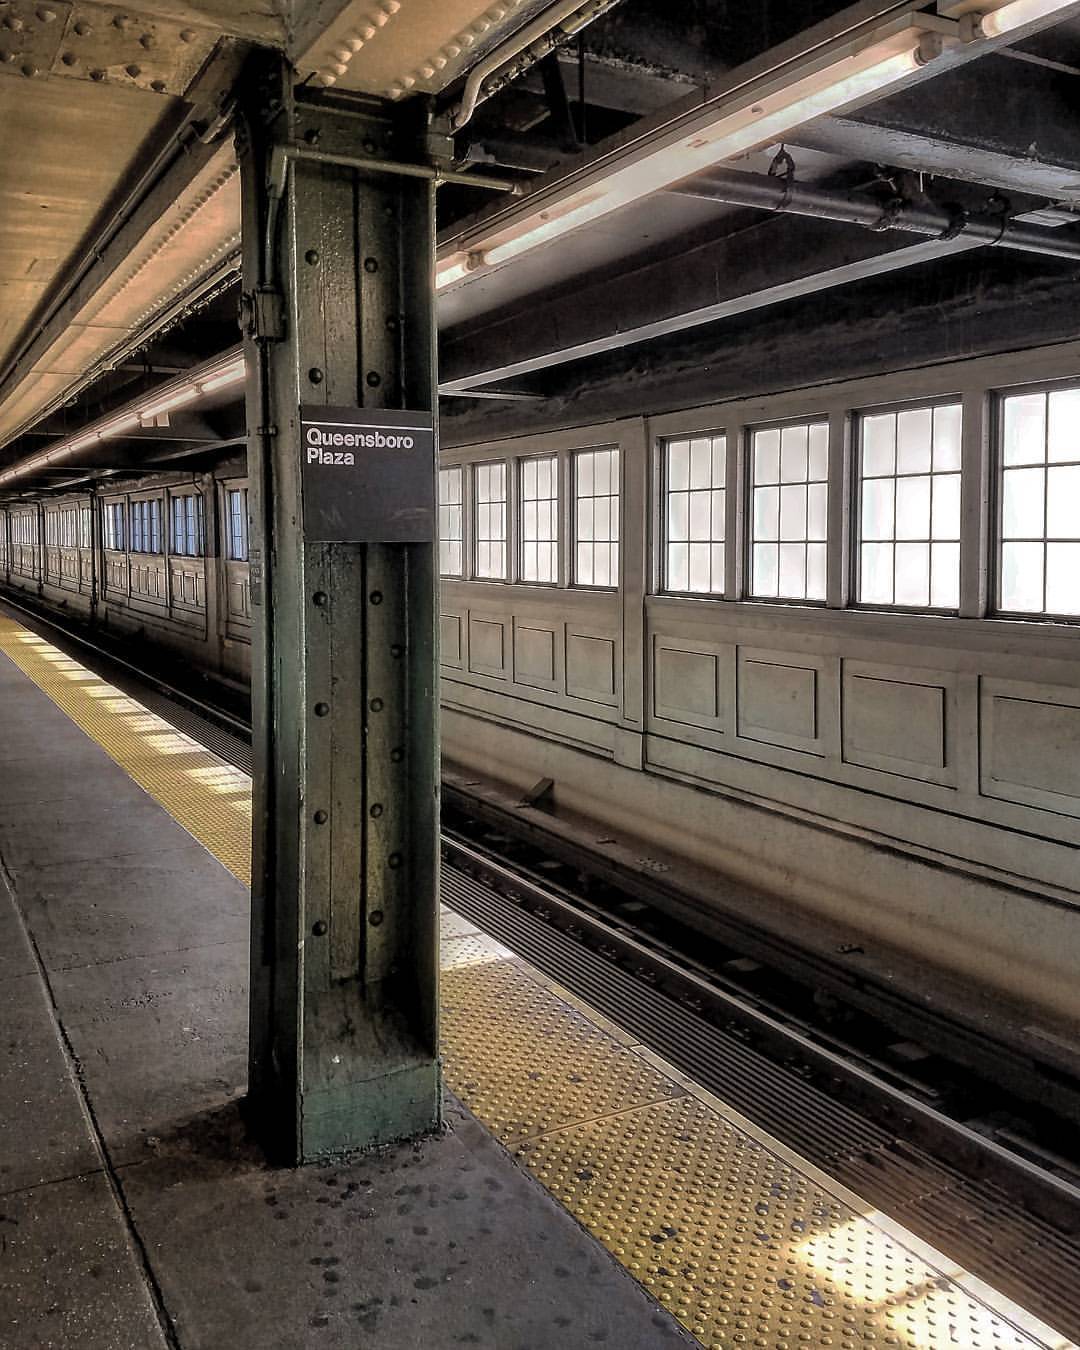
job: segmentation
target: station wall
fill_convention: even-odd
[[[1067,345],[446,450],[442,467],[462,466],[460,578],[443,576],[441,623],[444,755],[524,788],[549,775],[561,803],[609,825],[674,849],[881,941],[1061,1016],[1080,1020],[1073,957],[1080,935],[1080,646],[1080,567],[1071,546],[1080,538],[1080,486],[1055,471],[1080,459],[1080,416],[1069,416],[1080,346]],[[787,531],[764,519],[756,430],[817,422],[827,429],[827,522],[821,530],[821,599],[757,594],[775,580],[762,535],[808,558],[813,527]],[[946,476],[956,525],[901,527],[898,494],[884,532],[870,500],[868,417],[946,405],[963,409],[958,459],[907,476],[928,496]],[[619,450],[621,518],[617,588],[578,585],[580,530],[574,457],[602,446]],[[715,551],[691,594],[680,543],[674,550],[670,445],[695,438],[724,444],[707,542]],[[521,497],[523,464],[535,456],[555,456],[560,484],[556,584],[523,582],[523,546],[537,534],[532,502]],[[503,525],[506,579],[476,578],[473,554],[481,511],[470,467],[507,464]],[[1056,425],[1029,454],[1003,422],[1053,390]],[[884,538],[913,603],[870,602]],[[1018,591],[1011,549],[1015,540],[1043,551],[1040,595]],[[1031,488],[1041,472],[1042,533],[1018,519],[1017,490]],[[919,592],[923,557],[942,563],[943,584]],[[790,590],[813,591],[809,561],[789,577]]]

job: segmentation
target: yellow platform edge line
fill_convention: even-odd
[[[951,1347],[1076,1350],[1075,1345],[816,1168],[519,958],[461,921],[451,925],[443,971],[443,1051],[447,1083],[536,1179],[664,1306],[704,1345],[861,1350],[869,1343],[911,1350]],[[124,770],[239,879],[250,885],[250,778],[20,624],[0,616],[0,649]]]

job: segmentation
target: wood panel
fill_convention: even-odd
[[[842,754],[845,762],[918,780],[956,786],[958,761],[956,745],[957,716],[956,679],[949,673],[844,660],[842,678]]]
[[[584,632],[574,631],[568,626],[566,634],[565,662],[566,674],[566,692],[568,696],[606,705],[614,705],[616,701],[616,685],[615,641],[613,637],[599,636]]]
[[[479,616],[469,612],[469,643],[468,668],[470,672],[495,678],[507,678],[507,621]]]
[[[990,679],[983,679],[981,689],[983,737],[981,752],[981,790],[986,795],[1073,816],[1080,816],[1080,690],[1058,686]]]
[[[819,755],[825,753],[820,712],[822,658],[749,647],[739,647],[737,668],[737,729],[740,737]]]

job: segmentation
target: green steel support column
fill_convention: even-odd
[[[435,462],[429,424],[436,396],[433,320],[433,183],[407,171],[427,163],[425,110],[293,87],[288,71],[272,60],[244,81],[249,93],[239,136],[244,196],[244,310],[248,380],[252,606],[256,619],[253,683],[255,761],[251,1024],[249,1103],[254,1124],[283,1158],[299,1162],[431,1131],[441,1120],[441,1090],[437,1048],[437,897],[438,842]],[[380,420],[406,427],[414,448],[397,460],[349,439],[348,424]],[[310,465],[311,425],[346,424],[345,451]]]

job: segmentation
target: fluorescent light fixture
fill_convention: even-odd
[[[139,425],[140,419],[137,413],[133,412],[118,417],[102,426],[97,433],[97,438],[103,440],[133,429]]]
[[[150,419],[169,412],[194,400],[199,396],[199,388],[194,385],[189,385],[179,390],[174,391],[164,398],[140,408],[139,414],[142,420]]]
[[[246,370],[244,360],[240,358],[208,378],[200,381],[199,388],[204,393],[211,393],[245,380]]]
[[[1075,0],[1013,0],[1002,7],[983,14],[979,23],[979,28],[983,36],[987,38],[1001,36],[1028,24],[1048,17],[1073,4]]]
[[[853,45],[849,42],[825,51],[816,48],[786,67],[756,79],[718,99],[710,122],[695,117],[691,129],[640,151],[632,148],[594,181],[575,190],[571,179],[562,198],[539,197],[531,214],[526,210],[502,228],[495,224],[464,238],[457,252],[447,257],[437,270],[437,289],[461,280],[478,263],[497,265],[723,162],[783,139],[799,126],[885,92],[910,77],[944,49],[939,19],[914,13],[883,35],[880,30]],[[1014,6],[1044,4],[1049,0],[1014,0]]]
[[[464,279],[475,267],[470,265],[470,257],[475,255],[463,254],[455,254],[437,263],[435,275],[435,284],[437,291]]]
[[[67,445],[67,448],[74,451],[84,448],[98,440],[98,433],[95,431],[84,434],[78,437]]]

